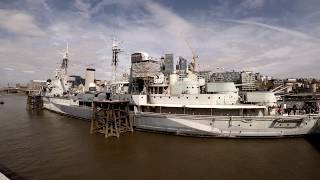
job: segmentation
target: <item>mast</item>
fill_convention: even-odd
[[[61,65],[61,69],[63,69],[65,74],[67,74],[68,63],[69,59],[69,46],[67,42],[67,45],[66,50],[63,56],[62,64]]]
[[[115,38],[113,38],[112,47],[112,64],[113,68],[112,77],[112,82],[116,82],[116,76],[117,68],[119,60],[118,55],[121,51],[120,47],[119,49],[119,44]]]

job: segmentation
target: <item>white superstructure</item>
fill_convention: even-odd
[[[68,45],[67,48],[63,56],[62,62],[59,68],[56,69],[54,78],[52,79],[48,79],[47,82],[47,87],[45,92],[45,96],[62,96],[68,94],[70,90],[71,85],[72,84],[68,82],[68,76],[67,72],[69,60],[69,54]]]
[[[145,130],[171,132],[177,134],[200,136],[235,137],[271,137],[299,135],[303,135],[319,131],[319,115],[278,115],[276,112],[277,104],[277,100],[273,92],[247,92],[240,97],[239,92],[234,83],[206,83],[205,79],[193,70],[178,74],[174,71],[170,74],[166,76],[160,69],[161,65],[159,61],[151,57],[146,53],[133,53],[131,59],[132,63],[129,82],[125,81],[121,82],[120,81],[112,82],[111,87],[112,94],[105,92],[100,92],[90,91],[76,96],[72,96],[65,94],[70,90],[67,81],[67,76],[62,66],[57,72],[55,79],[48,83],[49,92],[44,95],[44,107],[53,111],[69,115],[86,119],[90,119],[92,111],[91,109],[92,101],[97,100],[126,100],[130,102],[129,108],[134,118],[134,124],[136,128]],[[89,75],[88,88],[94,76]]]

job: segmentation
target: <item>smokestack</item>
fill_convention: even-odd
[[[85,85],[85,91],[89,91],[89,85],[92,83],[94,83],[95,77],[95,69],[91,68],[87,68],[86,70]]]

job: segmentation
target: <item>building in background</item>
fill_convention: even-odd
[[[187,59],[183,58],[184,57],[179,56],[179,60],[176,66],[176,69],[177,73],[186,73],[188,67],[187,63]]]
[[[33,90],[37,91],[42,90],[40,89],[44,86],[46,86],[47,82],[48,81],[42,80],[31,80],[27,85],[27,90]]]
[[[165,57],[161,59],[163,60],[162,69],[161,69],[164,74],[167,75],[171,74],[175,70],[174,67],[174,54],[165,54]]]
[[[254,72],[250,71],[242,71],[241,74],[241,90],[244,91],[256,91],[257,87],[256,89],[256,74]]]
[[[241,82],[241,76],[240,72],[234,71],[227,71],[225,72],[218,72],[212,73],[211,77],[211,81],[216,82],[232,82],[236,83],[236,84]]]
[[[205,70],[207,71],[199,71],[198,73],[198,77],[204,78],[205,80],[205,82],[211,82],[211,77],[212,71]]]
[[[269,76],[261,75],[260,73],[256,73],[256,77],[257,83],[256,81],[257,86],[257,90],[262,91],[268,91],[272,89],[273,89],[272,78],[273,77]]]
[[[283,79],[273,79],[272,82],[274,87],[281,86],[282,85],[283,86],[285,82],[284,81]]]

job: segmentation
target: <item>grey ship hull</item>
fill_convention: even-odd
[[[89,120],[91,119],[92,115],[92,109],[88,107],[84,106],[73,105],[68,102],[73,101],[69,99],[55,98],[43,97],[43,107],[48,110],[61,114],[73,117],[78,118]]]
[[[231,117],[197,116],[186,115],[184,116],[180,115],[143,113],[135,116],[135,124],[137,128],[145,130],[168,132],[180,135],[205,136],[228,137],[275,137],[296,136],[300,136],[319,132],[319,127],[318,118],[312,117],[294,117],[280,120],[273,117]],[[279,127],[281,123],[282,127]]]
[[[265,116],[261,117],[255,116],[240,117],[218,116],[183,115],[152,113],[146,113],[136,112],[134,115],[134,126],[138,129],[151,131],[173,133],[179,135],[204,136],[225,137],[275,137],[298,136],[315,133],[319,132],[320,123],[319,116],[312,116],[308,115],[304,116]],[[74,117],[88,120],[91,119],[92,113],[92,109],[88,107],[72,105],[69,101],[73,101],[69,99],[51,98],[44,98],[44,108],[58,113]]]

